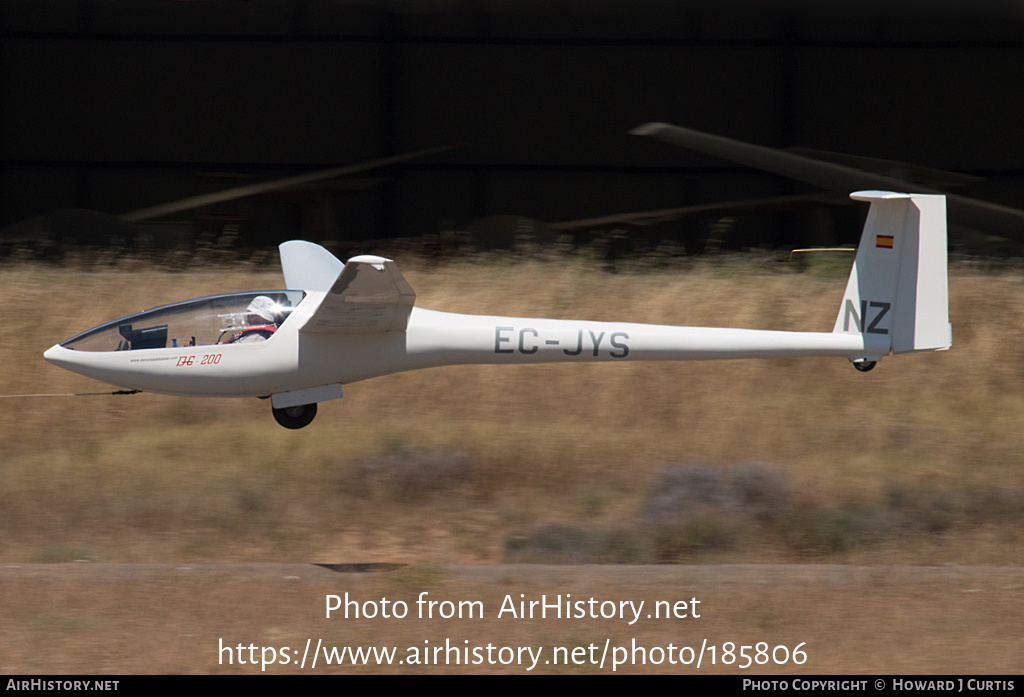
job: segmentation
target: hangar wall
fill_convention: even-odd
[[[853,4],[822,15],[799,5],[641,3],[472,1],[370,2],[138,2],[122,0],[9,0],[0,7],[0,226],[57,208],[76,207],[116,213],[200,193],[204,173],[241,172],[260,180],[458,141],[470,146],[390,171],[392,182],[345,193],[335,222],[358,238],[420,235],[491,213],[516,213],[550,221],[799,191],[804,187],[625,134],[628,129],[651,120],[665,121],[771,146],[796,145],[906,161],[983,175],[989,180],[971,193],[1015,206],[1024,198],[1024,141],[1013,133],[1024,108],[1024,22],[993,7],[969,16],[856,10]]]

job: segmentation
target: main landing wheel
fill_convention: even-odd
[[[872,370],[876,365],[877,361],[864,361],[862,362],[854,362],[853,365],[858,371],[863,372],[868,372]]]
[[[275,419],[281,426],[291,429],[299,429],[308,425],[315,418],[317,411],[317,403],[288,407],[282,409],[272,408],[273,415]]]

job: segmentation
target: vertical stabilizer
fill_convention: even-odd
[[[945,198],[941,195],[907,194],[876,191],[861,191],[850,195],[852,199],[872,203],[834,329],[836,333],[871,335],[875,340],[886,336],[892,353],[942,350],[951,347],[951,333],[948,316],[947,252]]]

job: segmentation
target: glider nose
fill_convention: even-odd
[[[53,346],[43,353],[43,357],[49,362],[60,367],[65,368],[69,367],[71,362],[66,354],[70,353],[70,350],[64,348],[59,344]]]
[[[45,351],[43,355],[47,362],[60,368],[76,373],[103,380],[105,376],[100,365],[98,371],[96,365],[90,365],[89,358],[95,358],[97,354],[92,352],[79,352],[59,344]]]

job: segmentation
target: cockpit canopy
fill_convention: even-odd
[[[232,343],[268,339],[288,317],[293,309],[304,298],[304,292],[295,290],[263,290],[214,295],[158,307],[105,323],[68,339],[59,345],[66,348],[85,351],[113,351]]]

